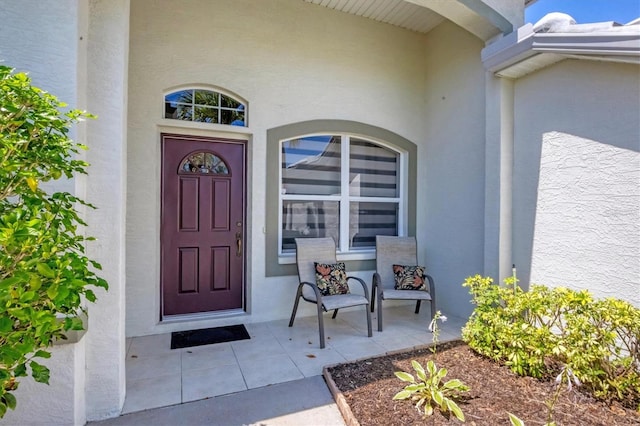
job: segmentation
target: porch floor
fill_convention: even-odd
[[[319,375],[325,365],[336,364],[432,343],[432,333],[428,332],[429,308],[425,305],[417,316],[413,312],[413,305],[384,308],[384,332],[377,332],[377,311],[372,315],[373,337],[366,337],[366,320],[362,307],[341,310],[333,321],[330,313],[325,314],[326,348],[320,349],[316,316],[297,318],[292,328],[288,327],[288,320],[244,324],[252,339],[225,343],[170,350],[171,333],[128,339],[126,366],[127,390],[123,414],[189,402]],[[458,339],[466,319],[450,318],[440,325],[440,341]]]

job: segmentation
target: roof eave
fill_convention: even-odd
[[[631,28],[627,30],[620,27],[614,32],[572,33],[535,33],[531,24],[527,25],[487,46],[482,52],[482,60],[486,70],[497,75],[516,78],[566,58],[585,59],[640,64],[640,31]],[[545,54],[547,57],[538,57]]]

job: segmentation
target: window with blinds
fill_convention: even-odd
[[[281,227],[279,237],[280,254],[295,253],[295,238],[332,237],[336,242],[339,252],[369,251],[375,248],[375,235],[398,235],[399,226],[402,216],[402,186],[401,153],[381,143],[346,134],[325,134],[308,136],[281,141],[280,205]]]

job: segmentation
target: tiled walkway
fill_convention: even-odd
[[[426,330],[429,320],[429,309],[425,306],[419,315],[414,315],[412,306],[384,308],[384,332],[377,332],[377,314],[372,314],[373,338],[366,337],[366,320],[362,307],[341,311],[334,321],[329,313],[325,315],[326,349],[319,349],[317,317],[297,318],[293,327],[288,328],[288,320],[283,320],[245,325],[251,337],[247,340],[181,349],[170,350],[171,333],[129,339],[126,365],[127,391],[123,414],[153,408],[167,406],[241,391],[318,375],[322,373],[323,366],[364,358],[431,343],[433,335]],[[441,327],[440,341],[458,338],[464,319],[450,318]]]

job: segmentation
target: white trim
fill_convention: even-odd
[[[640,64],[640,31],[632,26],[612,27],[616,30],[586,32],[534,33],[532,24],[528,24],[482,49],[481,59],[486,70],[497,75],[512,78],[518,78],[526,74],[566,58],[589,59],[636,64]]]

